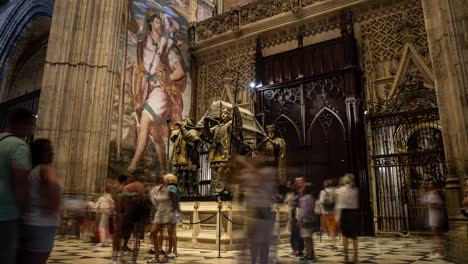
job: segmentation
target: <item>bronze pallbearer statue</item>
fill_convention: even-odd
[[[171,160],[171,163],[173,167],[173,173],[178,176],[179,186],[182,196],[195,196],[199,195],[198,184],[199,153],[199,147],[201,142],[199,134],[192,122],[189,118],[185,118],[182,122],[178,122],[174,125],[179,126],[179,130],[172,131],[170,139],[174,142],[174,147]]]
[[[276,132],[276,128],[273,124],[266,127],[267,134],[262,142],[259,143],[257,149],[267,156],[274,158],[277,163],[278,168],[278,172],[280,184],[287,185],[286,164],[286,144],[285,140],[277,136]]]
[[[209,117],[204,117],[204,127],[201,136],[203,140],[211,144],[209,153],[208,160],[212,169],[212,175],[210,191],[210,195],[216,195],[227,188],[227,183],[229,180],[230,173],[228,167],[228,162],[230,161],[232,152],[237,152],[237,147],[241,145],[243,140],[242,133],[242,118],[238,106],[234,105],[232,108],[232,115],[229,109],[225,107],[219,110],[221,111],[218,122]],[[214,122],[218,124],[210,126],[210,122]],[[220,108],[222,107],[220,102]]]

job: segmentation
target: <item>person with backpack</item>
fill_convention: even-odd
[[[328,179],[323,182],[324,189],[320,191],[319,197],[319,201],[321,216],[321,227],[322,231],[326,231],[332,242],[332,248],[337,249],[336,245],[336,241],[337,225],[335,218],[335,192],[336,188],[335,188],[333,180]]]
[[[16,263],[16,246],[19,239],[20,216],[27,208],[29,200],[29,190],[28,175],[32,167],[30,147],[23,139],[32,131],[34,123],[34,118],[33,113],[21,107],[10,112],[7,121],[7,127],[4,132],[0,134],[0,232],[2,235],[0,242],[0,258],[4,264]]]

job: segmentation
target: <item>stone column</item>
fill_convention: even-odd
[[[109,147],[112,94],[113,87],[119,84],[120,75],[122,43],[120,39],[123,25],[122,20],[125,0],[67,0],[65,1],[55,1],[54,11],[49,39],[40,100],[37,126],[35,138],[44,137],[51,139],[54,146],[55,156],[55,164],[58,176],[63,180],[66,192],[88,193],[98,191],[105,181],[107,174]]]
[[[463,263],[468,263],[468,256],[465,251],[468,246],[467,227],[468,221],[458,213],[463,195],[463,183],[467,180],[468,174],[468,7],[468,0],[422,0],[426,28],[428,35],[429,48],[432,61],[435,80],[435,88],[437,96],[443,136],[446,160],[448,168],[448,178],[446,188],[446,197],[450,223],[450,230],[448,236],[448,258]]]

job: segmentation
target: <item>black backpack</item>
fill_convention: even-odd
[[[324,190],[325,195],[324,198],[322,205],[325,210],[330,211],[334,210],[335,206],[335,196],[333,191],[328,191]]]

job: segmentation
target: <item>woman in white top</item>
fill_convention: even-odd
[[[354,178],[353,174],[348,173],[340,179],[341,187],[335,191],[336,198],[336,202],[335,206],[336,210],[336,219],[340,226],[342,232],[345,257],[345,262],[349,262],[348,253],[348,238],[352,238],[353,242],[354,258],[353,262],[358,264],[358,244],[357,237],[359,234],[360,228],[359,197],[359,193],[357,188],[355,188]]]
[[[60,212],[61,194],[62,188],[56,175],[54,167],[52,166],[53,152],[50,141],[46,139],[36,139],[31,146],[32,159],[34,167],[29,174],[30,202],[30,206],[23,215],[23,224],[21,230],[21,234],[18,258],[18,263],[39,264],[46,263],[50,253],[53,250],[55,234],[60,223]]]
[[[155,212],[153,223],[151,231],[151,236],[155,250],[155,255],[154,259],[149,260],[148,263],[164,263],[168,262],[166,256],[160,257],[161,250],[160,246],[162,246],[158,238],[158,234],[162,231],[163,227],[175,222],[175,215],[177,208],[178,210],[177,203],[176,194],[168,190],[167,185],[163,182],[163,178],[157,176],[156,185],[151,191],[149,195],[149,198],[154,206]],[[169,237],[171,237],[173,233],[168,233]]]

